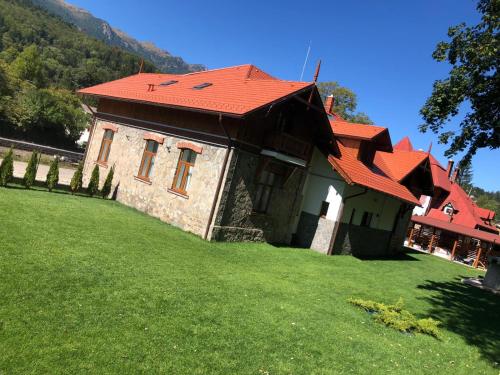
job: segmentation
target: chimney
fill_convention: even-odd
[[[457,182],[459,178],[460,174],[460,168],[458,167],[456,167],[453,173],[453,175],[451,179],[452,182]]]
[[[327,114],[331,114],[333,113],[334,99],[333,95],[329,95],[328,97],[327,95],[324,105],[324,107]]]
[[[454,163],[454,161],[450,159],[448,162],[447,171],[447,175],[448,179],[450,179]]]

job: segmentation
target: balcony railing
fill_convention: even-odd
[[[309,143],[285,133],[281,132],[275,132],[267,135],[264,142],[264,147],[272,149],[279,152],[300,158],[304,160],[308,159],[311,147]]]

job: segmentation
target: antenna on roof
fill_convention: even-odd
[[[430,154],[431,152],[433,143],[431,140],[427,153]]]
[[[302,70],[300,78],[300,81],[304,80],[303,79],[304,72],[306,67],[310,52],[311,48],[311,42],[310,40],[306,55]]]
[[[144,63],[144,59],[141,59],[139,70],[138,74],[139,72],[139,74],[142,73]]]

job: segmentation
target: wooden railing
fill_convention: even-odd
[[[267,135],[264,141],[264,147],[272,149],[279,152],[297,157],[306,160],[308,159],[311,145],[307,142],[283,132],[275,132]]]

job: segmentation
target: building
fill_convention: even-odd
[[[500,236],[494,222],[495,213],[490,210],[478,207],[473,200],[460,186],[457,182],[459,171],[458,167],[453,170],[453,160],[448,162],[447,168],[442,167],[433,156],[429,155],[433,180],[434,190],[433,195],[422,195],[420,199],[421,206],[414,209],[407,241],[409,246],[425,250],[452,260],[457,260],[474,266],[486,267],[488,255],[494,254],[500,242]],[[395,145],[395,149],[414,150],[411,141],[407,138]]]
[[[402,245],[410,213],[422,192],[429,193],[431,181],[428,157],[393,150],[387,128],[347,123],[330,112],[334,101],[329,97],[325,108],[314,82],[295,82],[276,79],[251,64],[227,68],[179,75],[142,73],[81,90],[80,94],[98,98],[98,104],[85,158],[84,183],[88,182],[93,168],[97,165],[103,181],[110,166],[115,165],[114,196],[121,202],[209,240],[228,241],[261,241],[296,244],[326,253],[350,253],[364,255],[387,255],[387,248],[395,249]],[[376,242],[362,244],[363,238]]]
[[[93,128],[86,154],[84,169],[84,183],[88,181],[95,164],[101,169],[101,179],[105,178],[108,167],[115,165],[114,191],[117,200],[160,219],[210,240],[240,241],[261,241],[290,243],[293,230],[292,223],[300,205],[300,194],[305,178],[305,171],[312,154],[313,144],[329,151],[333,134],[314,82],[293,82],[276,79],[251,64],[227,68],[180,75],[142,73],[78,91],[99,99]]]
[[[400,250],[406,234],[406,229],[414,206],[419,204],[418,198],[423,193],[432,192],[432,184],[428,154],[393,150],[389,133],[386,128],[368,125],[348,123],[334,114],[329,121],[335,136],[336,153],[326,155],[318,149],[315,149],[304,187],[304,197],[297,229],[296,240],[299,245],[329,254],[352,254],[360,256],[387,256]]]

